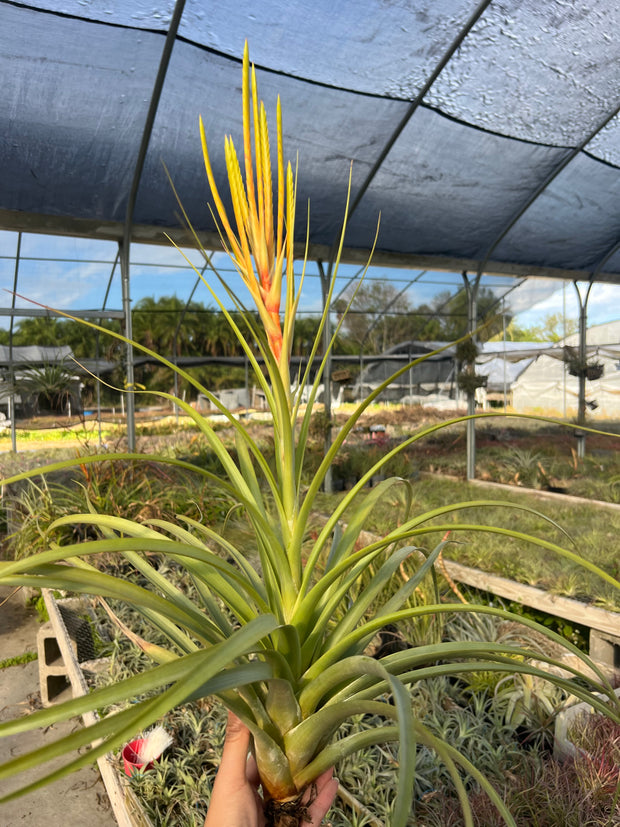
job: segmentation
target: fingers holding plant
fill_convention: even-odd
[[[226,734],[220,767],[217,774],[204,827],[221,827],[225,824],[229,827],[264,827],[275,823],[275,808],[272,801],[264,802],[258,791],[259,779],[254,758],[249,756],[250,732],[233,713],[229,713]],[[307,788],[300,801],[289,802],[291,807],[304,811],[304,824],[310,827],[319,827],[335,798],[338,788],[338,783],[331,768],[322,774]]]

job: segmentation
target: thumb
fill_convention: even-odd
[[[246,778],[246,767],[250,738],[250,733],[246,726],[233,713],[229,711],[225,738],[219,774],[223,774],[230,780],[236,780],[243,783]]]

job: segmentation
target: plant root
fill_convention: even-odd
[[[282,801],[271,799],[265,804],[265,827],[302,827],[312,820],[309,810],[309,807],[315,799],[317,794],[316,786],[313,784],[293,799]]]

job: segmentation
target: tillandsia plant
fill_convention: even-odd
[[[399,743],[399,779],[393,802],[392,827],[410,824],[417,748],[432,749],[448,769],[461,801],[466,825],[473,825],[463,771],[487,792],[508,825],[515,823],[497,792],[475,767],[413,714],[409,686],[431,677],[472,672],[525,673],[550,680],[620,722],[620,708],[606,677],[582,654],[595,677],[585,681],[551,675],[527,662],[528,649],[501,641],[424,644],[374,659],[366,653],[372,640],[383,628],[452,612],[488,613],[536,627],[536,623],[491,606],[435,603],[416,607],[410,598],[433,567],[446,541],[429,551],[419,548],[426,535],[457,536],[460,529],[498,532],[579,562],[619,588],[616,579],[560,545],[515,531],[454,520],[455,513],[499,502],[483,500],[453,503],[421,515],[409,514],[383,536],[375,538],[361,532],[375,505],[395,486],[408,486],[404,480],[389,478],[367,491],[364,484],[411,443],[441,426],[430,427],[387,451],[333,509],[318,532],[310,531],[311,517],[330,465],[368,406],[392,380],[411,367],[402,368],[367,397],[338,432],[310,482],[302,474],[312,414],[327,357],[317,355],[323,330],[329,319],[330,292],[308,363],[291,384],[289,354],[304,273],[296,284],[293,254],[296,185],[292,167],[284,164],[280,110],[278,106],[275,204],[267,123],[246,49],[243,67],[243,173],[231,137],[225,141],[233,217],[227,215],[212,172],[204,128],[201,132],[206,168],[222,240],[257,307],[262,329],[248,312],[243,330],[222,302],[220,308],[237,335],[271,412],[276,452],[272,464],[261,451],[246,424],[236,419],[207,389],[163,357],[157,359],[180,374],[226,416],[235,434],[234,451],[229,450],[211,424],[185,401],[162,392],[192,418],[221,464],[225,479],[187,460],[148,456],[188,469],[221,487],[238,503],[251,529],[259,564],[252,564],[246,550],[194,518],[132,520],[91,512],[58,518],[48,527],[49,549],[22,560],[0,563],[0,584],[53,588],[123,600],[171,642],[168,648],[135,638],[157,665],[115,685],[0,726],[0,735],[17,733],[130,699],[137,702],[47,746],[0,766],[1,779],[67,754],[66,764],[21,789],[21,793],[68,773],[128,741],[176,706],[205,696],[216,696],[248,726],[272,825],[303,823],[302,795],[322,772],[372,743]],[[157,569],[158,556],[168,557],[191,577],[196,597],[192,600]],[[117,555],[135,568],[143,585],[107,573],[92,564],[101,555]],[[70,523],[98,530],[100,539],[58,545],[54,533]],[[377,716],[382,725],[335,739],[343,721],[362,715]],[[128,454],[82,456],[35,472],[94,462],[137,458]],[[398,570],[405,559],[420,561],[414,574],[403,584]],[[540,633],[580,654],[552,632],[540,626]],[[242,301],[231,295],[238,310]]]

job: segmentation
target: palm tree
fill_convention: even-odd
[[[133,310],[133,333],[136,341],[143,343],[150,349],[160,353],[173,355],[174,345],[174,334],[185,303],[175,296],[163,296],[156,299],[152,297],[145,297],[138,301]]]
[[[55,317],[48,317],[38,316],[25,318],[19,321],[16,327],[13,338],[13,345],[22,346],[36,345],[46,347],[65,345],[63,322]]]

